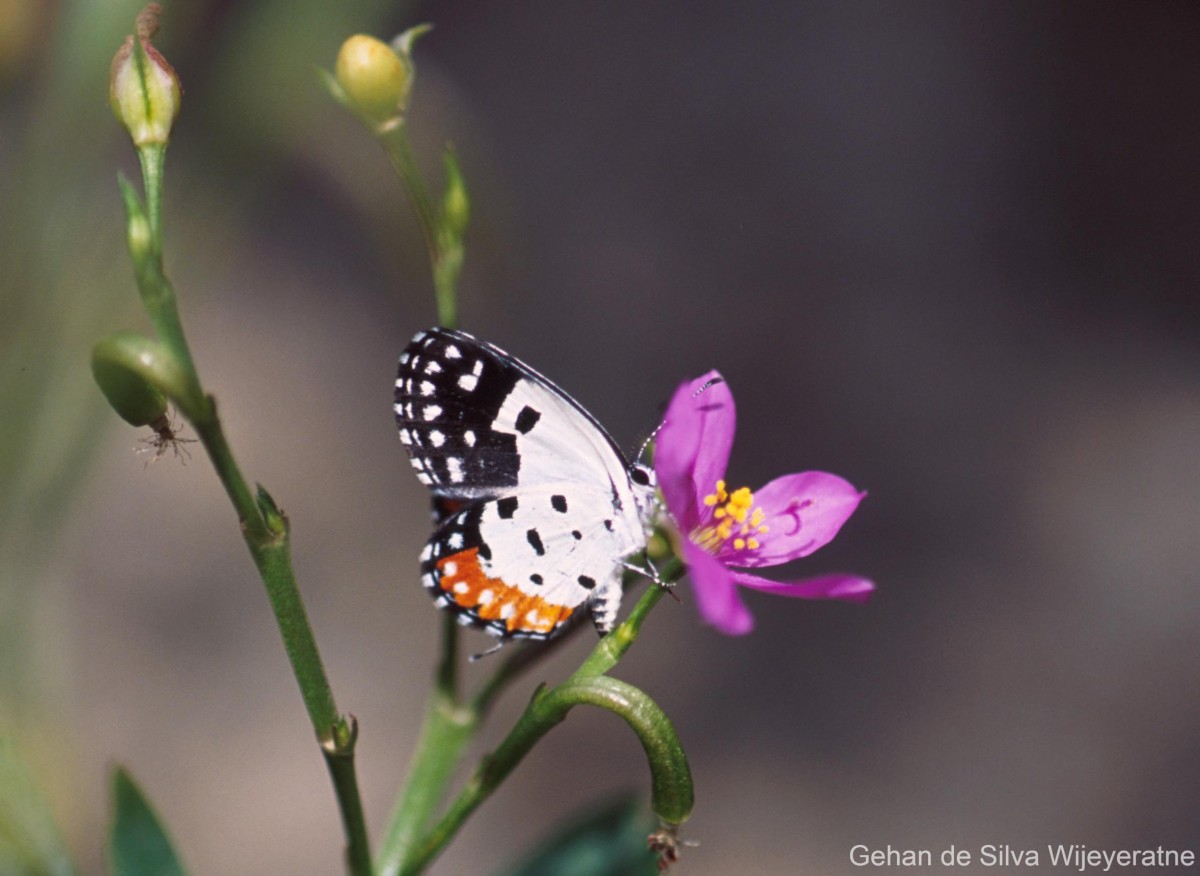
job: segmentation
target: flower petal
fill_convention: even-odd
[[[687,533],[699,524],[703,497],[713,491],[717,480],[724,476],[732,446],[736,422],[736,413],[731,391],[718,372],[712,371],[697,379],[683,384],[676,391],[667,410],[655,444],[654,464],[658,483],[670,512],[682,532]]]
[[[876,586],[870,580],[856,576],[840,574],[834,574],[789,582],[776,582],[744,572],[730,571],[732,578],[738,584],[771,594],[796,598],[815,599],[835,599],[860,603],[868,600]]]
[[[866,493],[857,491],[852,485],[838,476],[822,472],[805,472],[776,478],[754,494],[754,505],[764,511],[763,523],[768,531],[755,536],[760,544],[759,549],[735,551],[731,542],[717,554],[725,563],[752,568],[780,564],[808,555],[829,542],[854,511]]]
[[[728,635],[742,635],[751,631],[754,625],[753,618],[739,596],[732,572],[725,568],[716,558],[693,543],[685,540],[682,544],[684,561],[688,567],[692,588],[700,615],[709,624]]]

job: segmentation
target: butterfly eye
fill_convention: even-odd
[[[642,486],[648,486],[650,483],[650,475],[646,470],[640,467],[634,467],[630,473],[630,480],[635,484]]]

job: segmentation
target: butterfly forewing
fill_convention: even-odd
[[[458,498],[483,498],[500,495],[509,491],[572,481],[588,484],[618,482],[627,477],[628,463],[602,427],[582,408],[548,380],[513,357],[464,333],[434,328],[417,335],[402,354],[395,387],[394,406],[401,437],[420,479],[438,494]]]

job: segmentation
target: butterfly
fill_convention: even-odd
[[[439,520],[420,556],[422,581],[439,606],[456,612],[461,623],[475,625],[500,638],[547,639],[554,637],[581,611],[588,611],[599,633],[611,631],[620,607],[622,573],[627,559],[643,551],[658,508],[652,469],[629,461],[598,421],[549,379],[499,348],[459,331],[435,328],[417,333],[400,356],[393,402],[400,436],[419,480],[432,491]]]

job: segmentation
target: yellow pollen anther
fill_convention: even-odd
[[[748,487],[742,487],[729,493],[725,481],[716,481],[714,491],[703,498],[704,506],[711,508],[711,524],[698,529],[692,536],[693,541],[708,551],[715,553],[719,551],[724,543],[731,542],[734,551],[756,550],[762,545],[755,536],[766,533],[769,528],[762,524],[766,516],[762,508],[754,508],[754,495]]]

